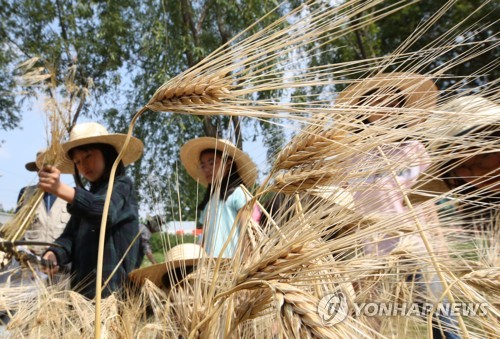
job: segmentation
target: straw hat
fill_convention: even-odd
[[[352,193],[343,188],[338,186],[330,185],[328,186],[321,186],[308,190],[308,194],[319,197],[335,204],[346,208],[354,211],[354,201]]]
[[[202,138],[193,139],[184,144],[180,150],[180,155],[181,161],[191,177],[196,180],[204,186],[208,186],[208,182],[200,169],[200,155],[205,150],[213,149],[221,151],[226,155],[232,158],[235,163],[236,163],[239,175],[247,187],[251,187],[255,182],[257,178],[257,170],[256,166],[249,156],[230,142],[226,140],[209,137],[200,137]]]
[[[95,122],[86,122],[74,126],[70,133],[69,141],[61,145],[66,158],[58,168],[63,173],[74,174],[74,166],[71,160],[67,157],[70,150],[79,146],[97,143],[109,144],[115,148],[118,153],[120,152],[127,136],[126,134],[113,133],[109,133],[105,127]],[[141,140],[132,136],[129,143],[125,154],[122,159],[123,164],[126,166],[138,160],[142,155],[144,146]]]
[[[500,120],[500,105],[486,98],[476,95],[470,95],[456,98],[445,103],[439,107],[438,113],[442,111],[444,113],[449,112],[464,113],[466,118],[470,119],[464,119],[464,116],[459,114],[454,121],[450,121],[449,115],[441,119],[442,123],[447,125],[448,130],[447,135],[457,135],[464,131],[477,125],[488,125],[496,122]]]
[[[382,73],[362,80],[349,86],[339,94],[335,102],[336,106],[357,106],[362,99],[366,98],[366,93],[372,90],[380,89],[380,94],[384,94],[385,89],[389,95],[391,89],[395,88],[401,91],[399,94],[404,95],[406,99],[405,103],[405,107],[410,108],[431,108],[436,106],[439,93],[438,88],[430,78],[426,76],[414,73],[400,72]]]
[[[430,120],[435,127],[441,130],[444,135],[449,137],[459,135],[472,129],[476,126],[487,126],[500,120],[500,106],[494,102],[478,95],[470,95],[456,98],[447,102],[431,115]],[[450,191],[450,189],[443,179],[436,176],[434,177],[423,174],[418,181],[428,180],[419,189],[419,193],[411,193],[410,198],[412,203],[422,202],[436,196]],[[430,149],[434,151],[448,147],[454,141],[450,141],[445,138],[443,141],[435,142],[431,145]],[[448,114],[442,116],[441,114],[452,112],[470,114],[469,119],[464,119],[464,116],[459,114],[453,117]]]
[[[207,255],[201,246],[191,243],[183,244],[175,246],[168,251],[165,256],[165,262],[138,269],[135,270],[129,273],[129,278],[141,286],[146,278],[162,289],[163,285],[162,278],[167,272],[180,267],[194,266],[203,258],[207,258]]]
[[[38,172],[39,170],[37,163],[41,162],[41,159],[40,159],[43,155],[44,154],[44,150],[41,150],[36,153],[36,159],[37,160],[26,163],[25,166],[26,170],[30,171],[31,172]]]
[[[423,182],[423,184],[419,185],[417,190],[411,192],[407,195],[411,203],[412,204],[418,204],[446,193],[450,191],[450,189],[445,182],[441,178],[433,177],[426,173],[422,173],[417,180],[417,182]]]
[[[496,117],[497,120],[500,113],[500,105],[486,98],[482,97],[478,95],[470,95],[468,96],[464,96],[452,99],[441,106],[440,109],[449,111],[458,112],[462,112],[473,113],[493,119]]]

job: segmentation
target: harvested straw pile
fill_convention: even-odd
[[[357,20],[357,28],[391,13],[387,12],[359,18],[357,13],[379,2],[353,1],[335,8],[313,1],[291,12],[280,21],[251,37],[240,35],[194,67],[161,86],[132,122],[130,130],[145,109],[192,114],[220,114],[259,118],[282,118],[298,122],[302,128],[279,154],[262,186],[255,192],[253,201],[264,205],[263,197],[272,192],[282,193],[282,203],[274,210],[264,210],[266,221],[250,241],[241,243],[240,252],[230,263],[213,260],[202,260],[195,272],[166,292],[147,281],[140,289],[124,296],[114,296],[103,301],[100,334],[108,338],[157,337],[229,337],[240,338],[271,337],[318,338],[426,336],[432,329],[432,318],[418,314],[407,316],[382,316],[356,313],[356,306],[365,303],[436,303],[440,301],[484,303],[486,312],[480,317],[458,315],[453,330],[465,337],[490,337],[499,331],[498,256],[499,241],[494,218],[487,219],[488,226],[473,236],[459,226],[476,215],[499,210],[494,202],[478,199],[458,188],[444,192],[430,189],[427,185],[448,170],[447,165],[453,157],[498,151],[498,141],[484,142],[480,135],[454,136],[453,130],[469,127],[471,120],[475,124],[488,123],[498,132],[500,125],[468,111],[457,112],[443,108],[444,104],[471,93],[454,94],[458,86],[438,98],[421,97],[420,105],[389,109],[388,118],[368,128],[362,121],[382,109],[364,104],[331,102],[337,95],[336,86],[360,82],[365,77],[387,71],[392,64],[399,72],[420,72],[433,58],[457,50],[455,56],[425,77],[430,78],[444,77],[452,67],[498,45],[496,41],[472,44],[471,49],[460,54],[456,37],[462,33],[453,29],[419,52],[409,52],[409,46],[448,10],[446,6],[419,29],[391,55],[373,60],[369,64],[351,63],[304,67],[304,61],[293,58],[302,49],[318,49],[321,43],[346,33],[345,20]],[[62,337],[92,334],[93,303],[72,293],[48,289],[45,295],[28,305],[21,306],[8,328],[12,336]],[[370,213],[370,208],[384,201],[366,193],[385,189],[380,179],[385,172],[393,177],[415,166],[423,157],[426,167],[413,185],[395,187],[385,195],[388,202],[395,193],[403,205],[399,213]],[[331,325],[324,316],[330,309],[318,306],[325,295],[343,295],[347,308],[344,321]],[[255,92],[287,89],[302,88],[282,100],[253,100]],[[323,99],[309,90],[311,86],[331,87],[331,98]],[[498,93],[495,83],[471,90],[483,96]],[[423,146],[413,153],[399,153],[395,151],[410,142]],[[400,76],[399,82],[418,81],[418,77]],[[394,11],[411,3],[403,1],[394,6]],[[356,201],[345,201],[343,194],[357,197]],[[436,107],[427,106],[426,100],[436,100]],[[488,73],[495,65],[485,65],[483,71]],[[338,192],[347,186],[346,193]]]

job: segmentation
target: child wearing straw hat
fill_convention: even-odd
[[[454,135],[447,144],[441,146],[441,149],[449,150],[446,161],[441,165],[440,178],[449,190],[453,190],[451,194],[457,195],[459,203],[457,207],[459,212],[464,215],[465,229],[491,229],[500,199],[500,150],[498,140],[500,140],[500,105],[494,102],[478,96],[464,96],[453,100],[445,104],[441,109],[460,113],[465,117],[472,112],[474,124],[470,121],[465,125],[462,131],[454,130]]]
[[[109,133],[104,126],[93,122],[77,124],[72,130],[68,141],[61,146],[68,160],[58,166],[44,166],[39,173],[39,187],[45,191],[54,194],[68,202],[67,208],[71,217],[62,234],[54,241],[58,246],[50,247],[43,257],[53,263],[53,267],[47,270],[48,274],[57,272],[59,266],[71,263],[71,288],[90,298],[94,298],[100,227],[111,168],[121,150],[127,136],[123,134]],[[103,281],[103,296],[107,296],[121,287],[128,281],[128,275],[135,267],[138,256],[139,242],[133,242],[139,231],[138,206],[132,181],[125,173],[125,166],[139,159],[143,150],[143,143],[133,136],[117,169],[110,203],[104,249]],[[71,187],[60,180],[60,173],[74,173],[77,188]],[[90,185],[87,189],[83,183],[83,179]]]
[[[256,166],[247,154],[240,150],[229,141],[210,137],[203,137],[192,139],[182,146],[180,153],[181,161],[191,177],[207,188],[204,198],[198,207],[201,211],[200,218],[203,222],[203,246],[208,255],[214,257],[233,258],[238,244],[239,236],[239,228],[235,223],[238,213],[247,202],[247,198],[240,184],[250,188],[255,183],[257,176]]]
[[[382,141],[364,153],[350,159],[351,166],[347,166],[347,171],[359,172],[358,177],[349,181],[349,188],[353,194],[355,209],[364,215],[383,216],[391,219],[410,211],[404,204],[404,196],[417,182],[419,175],[429,167],[431,162],[425,147],[420,141],[409,139],[407,129],[426,120],[430,110],[436,107],[439,91],[431,79],[420,74],[395,72],[388,74],[380,74],[353,84],[340,93],[335,106],[352,111],[359,117],[362,111],[360,129],[356,132],[368,134],[371,130],[385,132],[389,130],[402,133],[399,141],[388,143]],[[374,255],[385,255],[396,249],[402,238],[391,234],[389,230],[366,241],[364,253]],[[441,331],[440,327],[445,324],[454,328],[453,318],[438,315],[439,322],[433,323],[433,337],[458,338],[456,334],[446,329]],[[438,222],[437,214],[434,208],[430,209],[412,206],[420,223],[424,225]],[[428,277],[430,295],[440,296],[444,290],[434,274]],[[425,254],[425,247],[421,238],[412,236],[412,243],[417,256]],[[419,281],[423,277],[422,273],[416,273],[412,279],[418,284],[423,284]],[[413,223],[413,217],[398,219],[403,223]],[[445,244],[438,239],[440,248]]]
[[[410,140],[405,137],[401,140],[392,143],[380,142],[362,154],[352,157],[349,162],[348,170],[359,172],[356,179],[352,179],[349,184],[357,211],[365,215],[385,213],[404,213],[407,209],[403,203],[403,190],[409,190],[417,181],[419,174],[425,171],[429,166],[431,161],[424,145],[417,140]],[[403,130],[425,120],[429,110],[436,106],[439,91],[431,79],[422,75],[411,73],[391,73],[389,74],[380,74],[349,86],[338,95],[336,106],[346,109],[352,109],[354,114],[361,115],[363,129],[357,132],[368,132],[374,128],[387,128],[381,132],[386,133],[387,129]],[[396,244],[397,238],[391,241],[379,243],[376,251],[388,252]],[[429,217],[421,213],[423,218]]]

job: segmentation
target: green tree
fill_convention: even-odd
[[[455,65],[447,70],[446,74],[453,74],[452,78],[448,77],[438,80],[438,88],[445,90],[456,84],[464,76],[469,76],[478,73],[474,80],[463,84],[460,89],[470,88],[492,83],[498,79],[499,73],[498,67],[493,67],[500,56],[498,48],[492,48],[496,43],[494,38],[499,30],[498,16],[499,12],[498,6],[492,1],[463,0],[455,3],[444,11],[443,15],[411,44],[405,51],[414,52],[430,47],[433,42],[440,41],[440,45],[444,44],[444,37],[453,38],[448,44],[457,44],[462,41],[467,43],[433,59],[429,62],[424,62],[424,67],[419,69],[420,72],[433,71],[447,62],[456,59]],[[339,62],[343,60],[362,60],[390,54],[398,48],[438,11],[450,2],[446,0],[420,1],[367,26],[356,30],[336,42],[337,46],[352,46],[352,48],[342,48],[329,60],[322,60],[318,62]],[[358,15],[374,15],[375,10],[383,13],[388,11],[399,1],[395,0],[386,0],[379,5]],[[478,42],[482,43],[482,51],[471,60],[466,61],[462,55],[473,50]],[[409,58],[406,62],[389,65],[387,71],[392,71],[396,69],[408,69],[414,60]],[[491,65],[487,73],[483,67],[487,65]],[[355,24],[355,19],[350,24]],[[447,94],[453,94],[452,90]]]
[[[136,8],[133,31],[135,44],[133,52],[135,59],[128,64],[128,70],[132,75],[132,88],[126,95],[129,99],[120,111],[108,111],[107,118],[110,125],[117,130],[126,131],[130,118],[130,113],[142,106],[150,99],[158,87],[179,73],[195,65],[210,53],[256,21],[278,4],[274,1],[231,1],[216,0],[194,1],[164,1],[148,0]],[[167,220],[178,219],[192,220],[195,216],[197,204],[204,192],[197,189],[196,184],[187,174],[179,161],[179,149],[187,140],[201,136],[216,136],[228,138],[232,135],[240,148],[245,141],[252,140],[257,134],[268,133],[281,137],[267,140],[276,149],[283,141],[279,126],[265,122],[256,122],[252,120],[212,116],[196,116],[167,113],[156,113],[148,112],[139,119],[135,132],[146,145],[147,153],[133,169],[142,192],[149,192],[152,182],[162,183],[163,190],[142,195],[147,206],[161,206],[165,211]],[[260,24],[254,27],[253,31],[258,30],[277,19],[278,12]],[[182,188],[182,197],[180,205],[177,198],[178,187]]]
[[[493,67],[487,72],[481,70],[484,66],[496,63],[500,56],[499,47],[488,50],[488,46],[494,46],[494,38],[498,33],[500,26],[498,19],[500,12],[498,4],[493,1],[461,0],[445,11],[444,15],[440,18],[438,23],[434,25],[411,46],[410,51],[418,51],[432,42],[444,37],[447,31],[455,27],[454,34],[461,33],[453,43],[464,42],[468,44],[455,49],[449,53],[439,56],[427,65],[424,71],[432,71],[444,63],[455,58],[461,53],[471,51],[474,47],[473,43],[482,42],[490,40],[490,43],[483,44],[482,50],[486,52],[476,55],[471,61],[457,62],[456,66],[449,69],[446,74],[452,74],[454,78],[438,79],[438,88],[445,90],[460,81],[460,77],[472,75],[479,71],[475,79],[461,88],[481,86],[496,81],[500,73],[498,67]],[[409,36],[425,20],[429,18],[448,2],[445,0],[436,1],[422,1],[382,20],[377,24],[378,28],[375,37],[383,54],[395,49],[400,45],[404,38]],[[395,0],[384,1],[383,6],[388,6],[396,2]]]
[[[83,90],[92,81],[95,85],[93,92],[93,98],[98,104],[104,95],[117,88],[122,77],[118,71],[130,56],[130,46],[133,42],[129,30],[132,10],[135,1],[94,1],[34,0],[0,0],[0,42],[3,47],[0,53],[0,81],[2,92],[0,103],[0,128],[9,129],[17,127],[21,119],[20,102],[34,94],[34,90],[30,87],[20,89],[14,78],[15,74],[14,69],[17,64],[33,57],[40,57],[40,66],[51,65],[57,73],[57,82],[62,84],[64,75],[62,71],[76,64],[78,68],[73,82]],[[75,117],[76,122],[81,111],[90,115],[89,105],[82,103],[80,110]]]

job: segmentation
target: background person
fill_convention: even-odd
[[[151,218],[148,218],[145,224],[139,224],[141,234],[139,254],[139,258],[136,267],[140,267],[143,261],[144,256],[146,256],[152,264],[158,264],[153,254],[151,246],[150,241],[152,234],[157,232],[160,230],[155,225],[156,221]]]
[[[408,138],[408,128],[426,120],[430,111],[436,107],[439,90],[431,79],[420,74],[395,72],[388,74],[379,74],[350,86],[340,93],[336,103],[339,107],[349,107],[354,111],[367,112],[362,117],[362,127],[357,132],[366,133],[381,127],[391,130],[406,130],[399,141],[395,142],[375,144],[371,149],[350,159],[346,167],[347,172],[358,172],[358,178],[349,181],[348,186],[353,195],[355,210],[365,216],[392,218],[403,216],[405,220],[400,220],[410,226],[415,222],[411,216],[404,215],[410,209],[404,205],[404,195],[417,183],[419,176],[429,168],[431,161],[425,146],[419,141]],[[405,236],[395,236],[391,229],[376,235],[371,239],[367,239],[363,249],[367,255],[381,256],[390,254]],[[443,289],[435,273],[431,273],[424,277],[421,271],[407,277],[407,282],[413,283],[425,290],[434,298],[442,295]],[[454,319],[438,314],[439,321],[433,322],[433,334],[435,338],[457,338],[459,337],[448,329],[455,328]],[[435,229],[439,222],[436,209],[430,209],[414,205],[415,214],[424,227]],[[409,236],[413,238],[415,256],[426,255],[426,249],[420,236]],[[428,235],[429,239],[433,239],[434,245],[441,250],[447,245],[442,238]]]
[[[467,145],[459,145],[460,141],[448,146],[452,148],[461,148],[459,154],[454,154],[452,159],[443,165],[444,172],[441,177],[447,186],[452,190],[458,201],[456,205],[457,211],[462,216],[463,228],[477,230],[493,230],[498,216],[498,206],[500,202],[500,149],[497,144],[500,139],[500,123],[483,126],[476,126],[462,132],[457,136],[467,138]]]
[[[26,232],[24,238],[25,240],[51,243],[61,234],[70,218],[70,215],[67,210],[67,202],[53,194],[48,192],[44,192],[43,199],[36,208],[33,221]],[[18,196],[16,212],[32,197],[36,190],[36,185],[22,187]],[[36,160],[31,162],[26,163],[25,168],[31,172],[39,172],[40,169],[36,163],[43,163],[43,151],[39,151],[36,156]],[[30,246],[30,250],[37,255],[41,255],[48,247]]]

